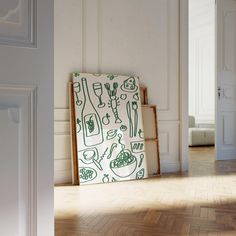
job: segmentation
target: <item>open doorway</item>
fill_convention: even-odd
[[[191,168],[197,168],[199,173],[199,166],[204,171],[203,165],[207,167],[205,171],[209,171],[209,167],[215,162],[215,131],[216,127],[215,122],[215,85],[216,81],[215,74],[215,54],[216,56],[215,49],[215,0],[189,0],[189,81],[189,104],[189,138],[188,142],[189,148],[189,153]]]

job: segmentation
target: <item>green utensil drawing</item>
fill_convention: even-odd
[[[101,162],[104,158],[108,150],[108,147],[107,147],[104,152],[100,157],[99,159],[99,163],[101,163]]]
[[[120,105],[119,100],[119,99],[116,94],[117,94],[118,83],[114,82],[116,83],[113,83],[113,89],[110,88],[110,84],[108,83],[107,83],[104,85],[108,93],[110,100],[109,98],[109,102],[108,104],[109,108],[111,108],[115,118],[115,123],[121,123],[122,121],[119,116],[118,109],[116,108]]]
[[[88,147],[97,145],[103,142],[104,140],[102,129],[102,125],[100,117],[91,100],[89,92],[86,78],[82,78],[82,86],[84,97],[84,102],[81,114],[82,114],[82,121],[83,133],[84,145]]]
[[[140,128],[138,132],[140,138],[143,139],[144,139],[144,130],[143,132]]]
[[[93,86],[94,94],[98,97],[99,101],[98,108],[102,108],[105,107],[105,103],[103,102],[102,101],[102,96],[103,92],[102,85],[100,82],[95,82],[97,83],[93,83]]]
[[[112,178],[112,182],[117,182],[117,181],[113,176]]]
[[[107,159],[110,159],[115,148],[117,148],[117,144],[115,143],[114,142],[111,146],[110,150],[109,151],[109,155],[108,153]]]
[[[134,112],[134,133],[133,134],[135,138],[137,136],[138,122],[138,110],[137,112],[138,108],[138,105],[136,101],[133,101],[132,104],[132,109]]]
[[[129,135],[132,139],[133,135],[133,123],[131,115],[131,108],[129,100],[126,104],[127,115],[129,120]]]
[[[138,166],[138,167],[142,167],[141,166],[143,162],[144,156],[144,154],[141,154],[140,156],[140,160]]]

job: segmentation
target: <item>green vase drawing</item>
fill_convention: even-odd
[[[90,146],[95,146],[102,143],[104,141],[101,120],[91,100],[90,94],[89,93],[88,86],[86,78],[82,78],[82,86],[84,97],[84,102],[81,114],[82,114],[82,121],[83,131],[84,145],[89,147]]]

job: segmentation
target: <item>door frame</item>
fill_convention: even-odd
[[[180,3],[179,16],[179,54],[179,67],[180,89],[180,162],[181,172],[186,172],[189,168],[189,163],[188,140],[188,117],[189,113],[188,104],[188,93],[189,91],[188,86],[189,80],[188,76],[189,64],[189,58],[188,53],[189,49],[189,41],[188,36],[189,32],[188,28],[189,22],[188,17],[189,19],[189,9],[188,11],[189,1],[187,0],[180,0],[179,5]]]

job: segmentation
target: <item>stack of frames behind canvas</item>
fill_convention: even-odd
[[[81,170],[89,172],[99,179],[93,183],[106,182],[111,182],[134,179],[144,178],[150,176],[160,175],[160,163],[159,148],[158,131],[156,111],[156,107],[148,104],[147,88],[143,86],[139,87],[137,78],[133,77],[118,76],[110,75],[102,75],[101,79],[108,78],[108,81],[103,84],[94,75],[82,73],[82,77],[88,77],[87,79],[79,77],[81,74],[73,73],[74,83],[69,83],[71,126],[72,150],[72,176],[73,184],[87,184],[85,179],[80,180],[81,174]],[[130,174],[118,173],[114,165],[121,165],[116,158],[110,161],[110,165],[106,168],[110,167],[111,173],[104,172],[100,179],[98,177],[99,170],[103,170],[103,166],[99,164],[100,159],[92,158],[92,156],[97,155],[104,159],[100,152],[103,146],[89,148],[89,142],[93,142],[92,147],[97,142],[104,141],[104,137],[100,136],[96,139],[91,138],[86,140],[82,139],[83,136],[78,136],[78,121],[80,126],[82,122],[80,118],[82,114],[75,110],[82,109],[83,98],[86,92],[84,87],[90,87],[90,93],[99,100],[92,100],[93,105],[90,109],[96,109],[105,110],[103,118],[101,122],[101,127],[107,125],[106,122],[113,119],[109,117],[114,115],[114,125],[120,125],[118,129],[110,129],[107,135],[103,134],[103,136],[111,135],[110,138],[121,137],[116,140],[120,142],[121,147],[121,151],[118,152],[117,144],[113,142],[110,148],[117,149],[117,156],[122,155],[122,147],[126,142],[131,144],[128,148],[123,148],[124,153],[126,150],[126,155],[133,154],[126,161],[125,165],[130,162],[128,170],[126,167],[121,166],[120,170],[124,169],[125,172],[130,171]],[[109,106],[109,101],[114,98],[119,99],[118,103],[124,107],[118,107],[119,109],[112,109],[113,104]],[[129,114],[127,118],[129,122],[122,122],[123,118],[116,113],[120,109],[126,110],[125,114]],[[100,95],[95,92],[99,91],[103,94],[107,93],[107,101],[103,101]],[[146,148],[146,152],[139,150],[145,143]],[[111,109],[111,114],[106,113],[107,110],[104,108],[107,104],[107,109]],[[133,138],[135,140],[127,140],[124,133],[129,134],[128,139]],[[142,103],[142,117],[140,118],[141,111],[138,111],[139,105],[141,110]],[[85,150],[84,156],[79,152],[81,149]],[[79,168],[84,164],[91,164],[83,168]],[[79,97],[78,89],[83,92]],[[93,79],[92,83],[88,82],[90,77]],[[144,124],[137,127],[137,122]],[[141,134],[144,128],[145,137]],[[88,162],[89,155],[91,155],[91,161]],[[82,129],[82,133],[89,132]],[[90,120],[86,121],[83,122],[89,124]],[[124,140],[121,139],[123,133]],[[83,148],[81,142],[85,144]],[[99,123],[97,123],[98,128],[99,130]],[[93,119],[90,114],[90,119]],[[119,158],[120,163],[122,158]],[[128,130],[121,130],[125,128]],[[132,124],[131,116],[133,120]]]

